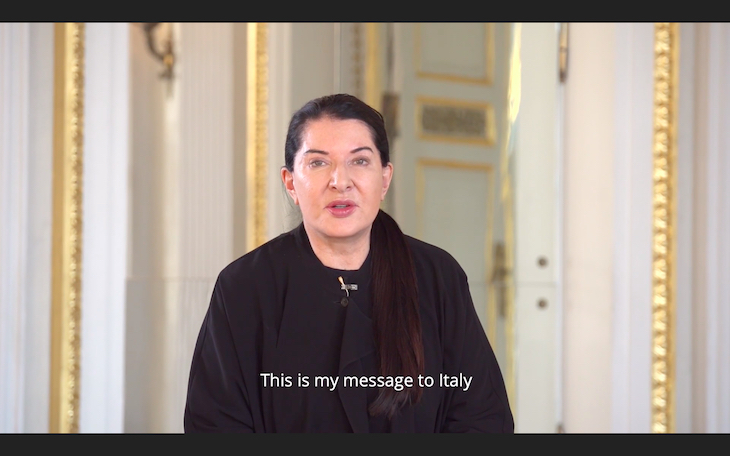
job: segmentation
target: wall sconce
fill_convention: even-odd
[[[169,81],[173,79],[173,69],[175,60],[173,50],[172,33],[171,28],[168,37],[163,44],[163,50],[159,52],[155,39],[156,36],[154,32],[157,27],[163,23],[157,22],[151,23],[142,23],[142,30],[144,31],[149,51],[155,58],[163,64],[164,70],[160,73],[160,77]]]

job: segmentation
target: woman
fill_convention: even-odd
[[[403,234],[394,220],[378,208],[389,188],[393,171],[383,119],[378,112],[351,95],[339,94],[310,101],[292,116],[285,145],[285,165],[280,172],[285,188],[302,213],[302,224],[231,263],[220,274],[197,342],[192,363],[184,421],[187,432],[513,432],[513,422],[501,373],[474,308],[464,271],[449,253]]]

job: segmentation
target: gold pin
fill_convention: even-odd
[[[341,285],[341,289],[346,291],[348,298],[349,296],[349,290],[354,290],[354,291],[358,290],[358,285],[356,284],[345,284],[343,279],[341,276],[337,278],[340,281]]]
[[[348,286],[344,283],[342,276],[338,277],[338,278],[341,284],[341,289],[345,290],[347,294],[348,298],[349,296],[349,290]]]

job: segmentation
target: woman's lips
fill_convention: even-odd
[[[327,206],[327,210],[334,216],[340,218],[347,217],[353,213],[357,206],[351,201],[334,201]]]

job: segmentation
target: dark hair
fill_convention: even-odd
[[[404,405],[418,403],[424,390],[418,385],[417,376],[424,374],[424,359],[419,308],[417,293],[415,267],[407,240],[395,220],[380,209],[373,223],[370,242],[372,257],[371,263],[372,297],[375,347],[381,376],[409,376],[414,379],[414,387],[398,392],[391,388],[383,388],[368,409],[371,415],[385,415],[390,418]],[[301,145],[302,134],[308,122],[327,117],[342,120],[357,119],[368,125],[380,155],[382,165],[386,166],[389,161],[389,145],[383,117],[379,112],[352,95],[336,94],[311,100],[294,114],[289,125],[285,146],[285,165],[289,172],[293,171],[295,156]]]

